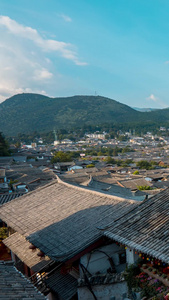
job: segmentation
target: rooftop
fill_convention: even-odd
[[[115,220],[111,226],[104,227],[104,234],[108,237],[112,239],[128,246],[131,248],[157,258],[169,264],[169,254],[168,252],[169,242],[169,189],[168,187],[167,189],[154,196],[149,199],[144,201],[130,213],[130,212],[124,216]]]
[[[127,213],[138,205],[140,203],[133,200],[129,200],[114,196],[104,194],[68,184],[69,183],[64,183],[58,179],[59,182],[54,182],[5,204],[0,207],[0,218],[17,232],[24,236],[34,245],[42,251],[53,260],[63,261],[73,256],[81,251],[98,239],[101,235],[97,227],[103,227],[111,223],[117,218]]]
[[[10,201],[23,195],[25,194],[23,193],[3,193],[5,194],[0,194],[0,205],[4,204]]]
[[[133,179],[121,180],[117,181],[120,186],[131,189],[132,190],[138,190],[138,187],[141,186],[152,186],[152,183],[143,178],[138,178],[136,179],[137,178]]]
[[[77,290],[77,286],[78,284],[76,279],[68,273],[66,274],[62,274],[61,269],[61,268],[59,269],[47,279],[45,281],[46,284],[50,289],[51,290],[59,296],[59,299],[68,300],[72,299],[72,297],[76,294]]]
[[[25,276],[14,267],[12,262],[4,262],[0,261],[0,299],[7,299],[5,300],[11,299],[11,300],[15,299],[19,300],[20,299],[29,299],[44,300],[47,298],[37,290]]]
[[[17,233],[15,233],[11,235],[3,241],[6,246],[14,253],[19,257],[21,261],[22,261],[30,268],[35,272],[39,271],[39,270],[47,265],[50,261],[49,257],[45,256],[42,260],[37,254],[39,251],[39,249],[35,249],[33,250],[29,249],[29,247],[31,244],[27,241],[25,237],[16,232]]]

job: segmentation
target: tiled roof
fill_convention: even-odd
[[[138,189],[138,186],[152,186],[151,182],[149,182],[143,178],[137,178],[139,179],[134,179],[122,180],[120,181],[119,179],[118,183],[122,186],[126,188],[128,188],[132,190],[134,190]]]
[[[169,254],[168,250],[169,244],[169,189],[167,189],[154,196],[147,200],[143,202],[130,213],[127,214],[121,218],[116,220],[110,227],[105,227],[104,234],[110,238],[126,245],[136,250],[147,254],[157,258],[169,264]]]
[[[23,193],[8,193],[6,194],[1,194],[0,197],[0,205],[1,205],[10,201],[23,195],[25,194]]]
[[[113,222],[113,220],[137,206],[138,202],[96,192],[61,182],[56,182],[47,185],[35,191],[31,192],[0,207],[0,218],[16,231],[25,236],[28,240],[52,259],[55,260],[62,261],[73,256],[80,251],[84,249],[100,237],[100,233],[97,229],[97,227],[104,226]]]
[[[0,264],[0,299],[8,300],[11,299],[11,300],[18,299],[16,300],[22,299],[20,300],[27,299],[31,300],[29,299],[43,300],[48,299],[36,289],[27,278],[24,277],[22,273],[21,273],[15,268],[11,262],[6,262],[6,263],[1,261]]]
[[[39,249],[37,249],[33,250],[29,249],[30,243],[26,240],[24,236],[23,236],[18,233],[15,233],[11,235],[3,241],[6,246],[14,253],[19,257],[21,261],[22,261],[30,268],[35,272],[47,265],[50,261],[49,257],[45,256],[42,260],[39,256],[37,256],[38,251],[39,253]]]
[[[153,187],[165,189],[165,188],[169,187],[169,180],[165,181],[161,181],[153,182]]]
[[[78,174],[71,173],[67,174],[63,174],[58,176],[64,181],[70,183],[80,184],[90,179],[90,175],[86,174]]]
[[[78,283],[76,279],[74,277],[67,273],[68,274],[63,274],[61,273],[61,269],[59,269],[47,279],[45,281],[46,285],[50,288],[50,290],[57,294],[59,297],[59,299],[68,300],[72,299],[72,297],[76,294],[77,290]]]
[[[11,164],[13,160],[10,156],[3,156],[5,157],[1,156],[0,159],[0,166],[7,166]]]
[[[28,165],[25,166],[25,167],[14,165],[11,169],[6,171],[6,174],[9,179],[17,179],[17,182],[23,182],[27,184],[35,180],[40,179],[38,180],[44,181],[51,180],[55,178],[55,176],[53,172],[49,170],[42,171],[39,169],[32,167],[31,167]]]
[[[41,170],[33,167],[28,164],[24,164],[26,165],[12,165],[10,169],[6,171],[7,178],[9,179],[16,180],[16,182],[13,186],[15,187],[20,184],[24,184],[27,185],[29,191],[31,191],[50,182],[51,181],[56,179],[56,177],[54,173],[50,170],[46,168],[45,170]]]
[[[162,169],[150,170],[146,170],[146,172],[145,172],[147,177],[156,176],[164,176],[162,177],[169,175],[169,168],[160,168]],[[141,170],[139,170],[139,173],[141,173]]]
[[[115,174],[117,175],[111,174],[109,174],[105,176],[93,176],[93,179],[98,181],[110,184],[117,184],[117,181],[124,179],[126,179],[126,175],[121,175]]]
[[[72,166],[76,164],[72,161],[68,162],[59,162],[54,165],[56,165],[60,167],[63,166]]]
[[[91,181],[88,187],[89,189],[93,189],[106,194],[114,195],[120,197],[124,197],[122,198],[137,200],[139,201],[144,200],[145,196],[144,195],[140,196],[134,195],[134,193],[129,189],[122,187],[118,185],[113,184],[109,184],[101,181],[97,181],[96,176],[95,179]]]
[[[0,177],[5,177],[5,169],[1,169],[0,167]]]
[[[89,173],[98,172],[98,169],[96,167],[92,167],[92,168],[77,169],[74,169],[73,172],[76,173]]]

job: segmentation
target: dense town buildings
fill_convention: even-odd
[[[166,138],[156,142],[149,134],[144,138],[132,138],[132,141],[102,140],[89,137],[83,142],[88,144],[77,142],[65,142],[46,146],[40,145],[24,146],[9,157],[0,157],[0,208],[1,230],[7,229],[6,234],[2,237],[1,250],[1,260],[4,260],[4,264],[0,264],[0,270],[11,270],[11,263],[6,263],[7,260],[12,260],[16,268],[26,276],[47,299],[78,299],[83,300],[96,299],[100,300],[133,298],[125,274],[126,266],[135,265],[139,258],[141,271],[146,264],[145,274],[151,275],[154,280],[158,277],[152,273],[152,269],[156,269],[156,274],[159,272],[158,281],[164,286],[163,291],[164,297],[168,291],[167,270],[169,263],[169,258],[167,249],[168,237],[168,198],[169,192],[168,143]],[[100,148],[100,145],[106,149],[110,147],[129,148],[129,152],[123,151],[111,156],[112,164],[107,161],[107,155],[88,155],[84,153],[91,147]],[[65,152],[77,151],[79,156],[71,161],[59,162],[52,162],[53,150]],[[138,162],[155,162],[144,169]],[[134,295],[139,299],[143,287],[138,286],[140,292]],[[118,161],[126,162],[126,165],[118,165]],[[44,297],[40,293],[38,297]]]

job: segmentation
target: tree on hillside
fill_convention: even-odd
[[[2,133],[0,131],[0,156],[9,156],[10,154],[8,143],[6,141]]]

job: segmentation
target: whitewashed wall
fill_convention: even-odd
[[[99,272],[102,274],[107,273],[107,268],[108,270],[111,266],[107,256],[104,253],[95,251],[93,253],[89,253],[85,255],[82,257],[80,262],[86,267],[91,274],[96,274],[94,273]],[[118,269],[117,266],[119,266],[119,253],[123,252],[123,251],[119,246],[114,243],[115,244],[112,244],[98,248],[98,250],[104,251],[107,254],[112,258],[115,265],[116,269]]]
[[[129,248],[129,246],[126,250],[126,261],[128,265],[133,264],[138,260],[139,256],[136,254],[134,253],[136,252],[132,249]]]

